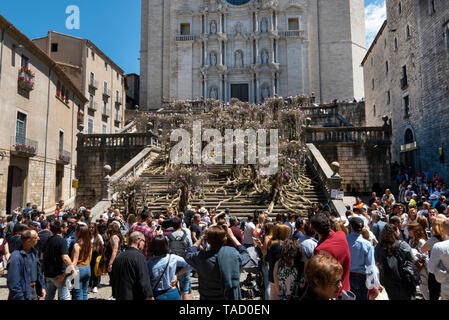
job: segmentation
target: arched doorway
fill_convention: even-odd
[[[416,146],[414,149],[410,148],[409,149],[409,150],[403,153],[403,157],[404,161],[403,162],[409,174],[410,174],[414,175],[416,171]],[[405,131],[404,140],[404,144],[410,146],[414,141],[415,143],[415,138],[413,133],[411,129],[410,128]]]
[[[19,206],[23,206],[23,201],[24,185],[25,175],[22,169],[18,167],[14,166],[9,166],[8,173],[8,181],[7,196],[6,211],[8,214],[10,213]]]

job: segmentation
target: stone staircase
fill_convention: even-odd
[[[211,174],[208,181],[203,186],[205,198],[193,200],[190,204],[195,208],[202,199],[206,202],[206,208],[215,207],[222,201],[238,194],[234,187],[230,187],[226,189],[226,195],[223,190],[219,190],[215,193],[216,189],[221,187],[227,182],[227,173],[231,169],[231,165],[213,165],[208,170]],[[245,217],[252,214],[256,209],[267,210],[269,203],[261,203],[261,195],[256,195],[242,194],[239,198],[233,199],[222,204],[217,210],[220,211],[229,208],[232,216]],[[167,195],[169,187],[169,178],[162,174],[151,174],[150,171],[156,168],[163,161],[160,157],[154,160],[152,165],[144,172],[139,177],[144,183],[153,199],[158,197],[162,197]],[[313,203],[327,203],[326,197],[310,169],[306,168],[305,175],[312,180],[312,184],[305,190],[302,196]],[[164,212],[172,201],[171,197],[167,200],[165,197],[152,204],[148,204],[149,208],[153,213]],[[286,213],[290,212],[281,205],[276,205],[273,210],[272,215],[273,216],[279,213]],[[307,217],[307,209],[294,208],[306,215]],[[141,194],[138,199],[138,207],[143,206]],[[309,206],[305,202],[304,205]],[[149,202],[147,198],[146,203]]]

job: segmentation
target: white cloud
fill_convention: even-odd
[[[366,6],[365,10],[366,16],[365,21],[366,19],[366,33],[367,47],[370,47],[377,34],[383,23],[386,19],[386,0],[375,0],[374,2]]]

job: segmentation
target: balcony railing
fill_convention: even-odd
[[[110,117],[110,115],[109,110],[108,110],[105,108],[103,108],[102,111],[102,116],[106,117]]]
[[[89,83],[89,87],[93,88],[94,89],[98,89],[98,81],[93,79],[90,79]]]
[[[21,156],[32,157],[36,155],[37,153],[38,146],[38,142],[21,136],[14,136],[12,137],[11,146],[11,151],[15,154]]]
[[[106,88],[104,88],[103,93],[103,95],[107,97],[111,97],[111,90]]]
[[[128,148],[133,147],[140,148],[148,146],[160,146],[160,143],[155,135],[151,133],[123,133],[119,134],[100,134],[78,135],[78,149],[102,148],[100,149],[109,148]]]
[[[63,150],[60,150],[58,154],[58,161],[66,164],[70,163],[71,159],[71,153],[67,151]]]
[[[280,37],[300,37],[304,36],[304,31],[302,30],[291,30],[287,31],[280,31],[279,34]]]
[[[98,109],[98,104],[96,102],[92,101],[90,101],[88,107],[90,110],[97,111]]]
[[[116,101],[114,102],[118,105],[122,105],[123,104],[123,100],[121,95],[117,95],[119,96],[116,95]]]
[[[379,145],[391,143],[390,131],[390,127],[328,127],[330,128],[322,127],[306,127],[306,142],[316,144],[314,145],[340,143],[365,144],[372,144]]]
[[[34,84],[35,74],[29,69],[25,67],[22,67],[19,71],[18,80],[18,84],[21,89],[28,91],[30,91],[34,89]]]
[[[197,36],[193,35],[177,35],[175,38],[176,41],[195,41],[197,38]]]
[[[400,81],[401,89],[403,89],[408,86],[408,82],[407,77],[402,77]]]

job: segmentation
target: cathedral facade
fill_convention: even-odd
[[[227,102],[232,98],[258,103],[271,96],[292,96],[300,94],[315,94],[317,102],[328,102],[334,99],[359,99],[364,96],[363,73],[361,62],[366,52],[364,0],[142,0],[141,69],[140,103],[143,110],[159,109],[163,102],[188,99],[213,98]]]

